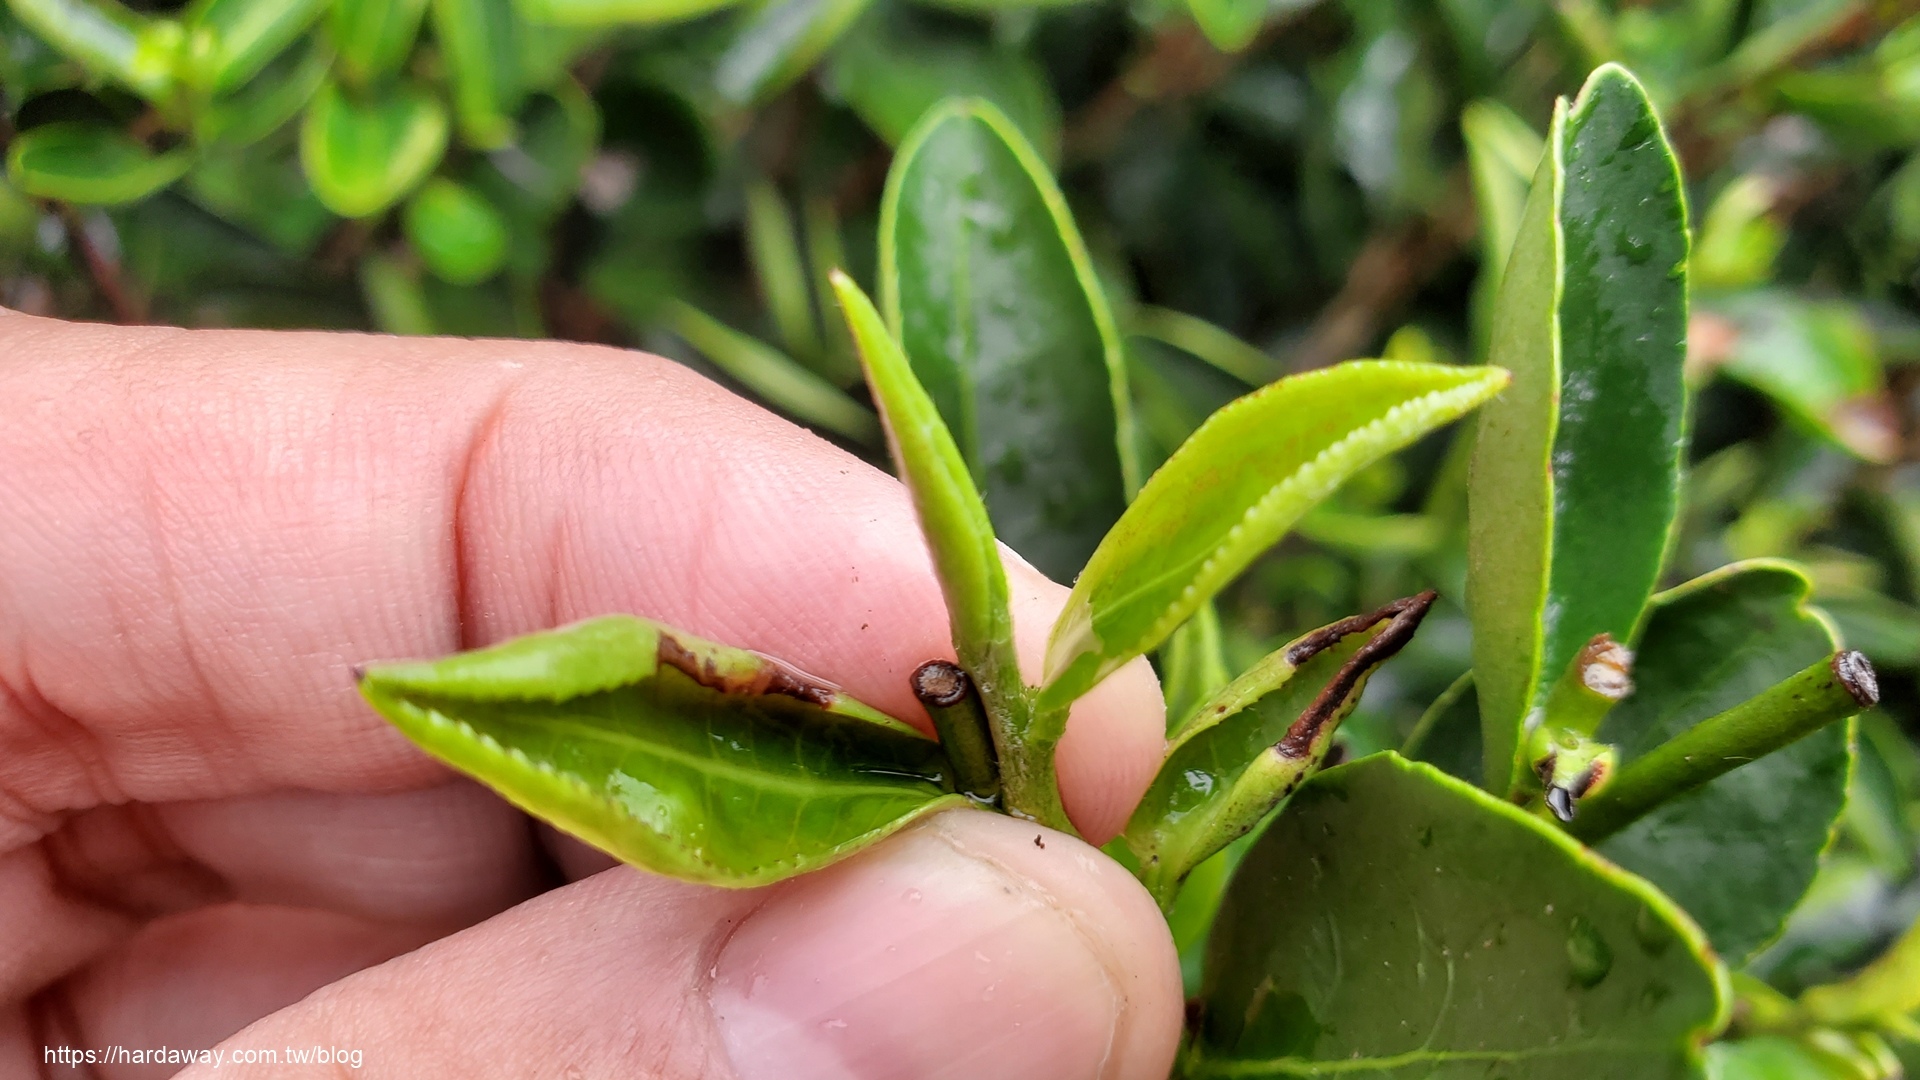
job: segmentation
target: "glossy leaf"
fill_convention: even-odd
[[[1125,507],[1131,483],[1121,448],[1132,444],[1121,339],[1061,193],[1043,164],[1005,115],[985,101],[961,99],[931,112],[902,145],[890,173],[881,209],[879,288],[881,308],[961,450],[1004,542],[1059,582],[1072,579]]]
[[[17,135],[8,147],[7,166],[9,180],[24,194],[82,204],[113,205],[140,200],[180,178],[193,163],[192,152],[183,149],[157,154],[116,127],[77,121],[46,124]]]
[[[1050,636],[1042,708],[1059,707],[1084,693],[1127,660],[1153,648],[1286,532],[1303,514],[1358,470],[1485,402],[1508,383],[1499,369],[1381,361],[1358,361],[1296,375],[1255,391],[1215,413],[1150,480],[1089,561]]]
[[[184,21],[190,44],[185,70],[194,82],[216,96],[229,93],[254,77],[288,47],[320,17],[331,0],[196,0],[186,11]]]
[[[1571,109],[1557,112],[1501,289],[1491,332],[1489,361],[1514,371],[1514,388],[1480,417],[1470,491],[1468,606],[1474,628],[1474,670],[1485,730],[1486,784],[1503,794],[1516,782],[1523,723],[1589,640],[1602,632],[1631,641],[1660,570],[1677,506],[1684,440],[1687,226],[1678,168],[1646,93],[1625,69],[1607,65],[1592,76]]]
[[[678,299],[668,300],[665,311],[667,324],[726,374],[792,417],[860,443],[874,443],[880,433],[877,419],[872,412],[811,371],[757,339],[737,331]]]
[[[195,137],[203,143],[220,143],[232,147],[245,147],[266,138],[293,120],[307,104],[325,81],[334,57],[328,49],[314,43],[298,53],[286,55],[234,93],[203,106],[194,118]]]
[[[1012,120],[1048,162],[1058,158],[1061,136],[1061,109],[1042,69],[1016,49],[986,45],[969,38],[933,36],[904,28],[895,20],[878,17],[862,21],[835,52],[826,76],[829,90],[841,98],[886,142],[898,147],[928,112],[948,97],[965,96],[989,100]]]
[[[429,0],[333,0],[331,15],[332,38],[338,51],[340,73],[346,81],[357,86],[365,86],[397,71],[411,53]]]
[[[511,0],[431,0],[430,7],[434,34],[448,69],[455,123],[462,141],[479,149],[495,149],[512,141],[515,131],[512,117],[522,98],[516,36],[523,31]]]
[[[422,187],[409,202],[403,218],[407,237],[428,268],[442,279],[455,284],[470,284],[486,279],[498,271],[506,258],[507,228],[499,212],[472,191],[444,178],[435,178]]]
[[[1053,768],[1053,751],[1065,720],[1042,727],[1036,723],[1014,645],[1005,571],[986,507],[951,434],[897,342],[889,334],[872,303],[844,273],[836,271],[831,280],[863,365],[868,386],[880,408],[892,456],[911,497],[947,603],[952,641],[963,669],[971,676],[989,715],[1007,807],[1051,826],[1070,829],[1060,803]]]
[[[301,131],[301,161],[316,195],[332,210],[346,217],[366,217],[387,209],[411,192],[439,162],[447,145],[449,122],[445,107],[423,88],[404,82],[362,99],[350,95],[335,83],[323,86],[307,109]]]
[[[1687,916],[1651,886],[1601,860],[1536,817],[1424,765],[1385,752],[1314,776],[1254,846],[1238,871],[1211,931],[1198,1032],[1183,1074],[1196,1080],[1218,1077],[1553,1077],[1557,1080],[1679,1080],[1697,1075],[1697,1042],[1726,1022],[1724,976]]]
[[[1600,853],[1655,883],[1690,912],[1729,962],[1739,963],[1777,935],[1785,919],[1808,889],[1846,800],[1852,721],[1836,724],[1663,805],[1598,846]],[[1655,598],[1633,672],[1637,690],[1609,713],[1597,734],[1618,747],[1622,769],[1671,737],[1820,661],[1836,647],[1825,620],[1805,606],[1810,586],[1803,574],[1785,563],[1755,562],[1730,566]]]
[[[1333,732],[1358,703],[1371,673],[1409,641],[1434,598],[1428,593],[1312,631],[1269,655],[1207,702],[1176,732],[1159,772],[1126,826],[1125,841],[1140,865],[1142,882],[1167,908],[1183,880],[1196,866],[1251,830],[1282,803],[1320,762]]]
[[[722,97],[738,105],[766,100],[802,76],[830,49],[869,6],[872,0],[763,0],[744,20],[715,66],[714,81]]]
[[[377,709],[427,752],[493,787],[515,805],[636,866],[691,881],[734,887],[765,884],[831,863],[934,811],[966,802],[952,792],[947,763],[935,742],[827,686],[757,653],[716,644],[631,616],[607,616],[442,660],[374,666],[361,678],[361,691]]]
[[[733,5],[739,0],[515,0],[515,5],[522,17],[531,22],[563,26],[589,28],[625,25],[647,25],[685,20]]]
[[[163,101],[171,97],[177,87],[177,72],[187,35],[176,21],[138,14],[114,0],[7,0],[12,13],[32,31],[93,74],[116,82],[149,101]]]

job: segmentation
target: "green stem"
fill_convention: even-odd
[[[922,664],[910,678],[915,695],[927,709],[943,747],[953,765],[957,789],[981,802],[996,801],[1001,785],[988,717],[973,682],[959,665],[940,659]]]
[[[1065,813],[1058,789],[1054,759],[1060,732],[1064,730],[1065,712],[1034,714],[1031,695],[1023,693],[1007,696],[1003,720],[995,725],[994,732],[999,755],[1004,803],[1009,812],[1071,835],[1078,835]],[[995,713],[994,702],[988,698],[989,711]]]
[[[1849,717],[1878,702],[1877,678],[1866,656],[1854,651],[1840,651],[1741,704],[1707,719],[1620,770],[1618,777],[1580,803],[1577,816],[1566,828],[1586,843],[1595,843],[1623,829],[1659,805],[1703,785],[1733,769],[1786,746],[1832,722]]]

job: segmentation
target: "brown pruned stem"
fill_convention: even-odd
[[[971,677],[955,663],[934,659],[921,665],[911,676],[911,689],[930,715],[942,745],[954,767],[956,786],[961,792],[983,803],[996,803],[1001,789],[998,764],[986,711]]]
[[[1570,833],[1590,845],[1618,832],[1661,804],[1697,788],[1734,769],[1780,749],[1837,720],[1845,719],[1879,702],[1877,679],[1871,663],[1858,651],[1840,651],[1733,708],[1705,720],[1622,768],[1612,782],[1582,801],[1578,817],[1566,826]]]

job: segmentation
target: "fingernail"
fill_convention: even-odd
[[[943,814],[859,858],[791,885],[743,924],[721,953],[710,998],[722,1040],[739,1080],[982,1080],[1063,1080],[1103,1076],[1118,1043],[1128,1002],[1128,943],[1111,941],[1099,924],[1115,884],[1087,878],[1121,870],[1079,842],[997,815],[961,810]],[[1056,848],[1051,861],[1035,838]],[[1123,925],[1138,919],[1130,911],[1117,920]]]

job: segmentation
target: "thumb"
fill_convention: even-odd
[[[942,814],[843,864],[769,889],[737,893],[668,881],[621,867],[560,889],[390,963],[356,974],[248,1027],[215,1050],[225,1064],[188,1069],[182,1078],[312,1076],[312,1067],[287,1060],[315,1046],[360,1056],[359,1077],[732,1077],[736,1080],[939,1080],[943,1078],[1158,1080],[1168,1073],[1179,1035],[1181,994],[1177,961],[1165,924],[1145,892],[1122,868],[1080,841],[1007,817],[963,809]]]

